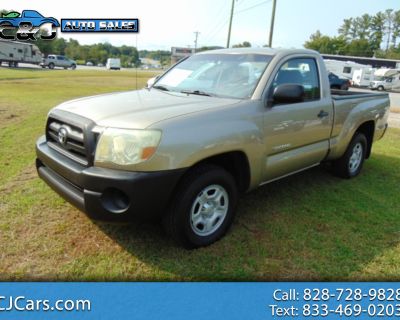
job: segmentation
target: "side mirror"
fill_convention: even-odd
[[[281,84],[276,87],[273,92],[273,96],[272,97],[273,103],[293,103],[300,102],[304,101],[304,88],[302,85],[296,84]]]
[[[157,77],[150,78],[147,82],[146,88],[151,88],[156,81],[161,76],[155,76]]]

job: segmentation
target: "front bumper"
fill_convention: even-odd
[[[151,220],[159,218],[166,208],[178,181],[186,169],[180,169],[151,172],[133,172],[94,167],[85,167],[79,164],[50,148],[47,144],[44,135],[36,142],[36,165],[39,176],[54,190],[66,200],[95,220],[112,221]]]

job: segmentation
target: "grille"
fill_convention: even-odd
[[[84,132],[83,127],[81,127],[50,117],[47,124],[46,136],[48,145],[52,148],[66,156],[79,163],[86,166],[90,163],[90,154],[88,151],[88,146],[86,145]]]

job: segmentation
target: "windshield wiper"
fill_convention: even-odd
[[[198,90],[182,90],[181,93],[190,94],[200,95],[205,96],[212,96],[212,94],[202,91]]]
[[[164,86],[160,85],[156,85],[151,87],[157,89],[164,91],[171,91],[169,89]]]

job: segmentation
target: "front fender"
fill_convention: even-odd
[[[135,166],[135,170],[144,171],[166,170],[190,167],[207,158],[227,152],[240,151],[246,155],[250,165],[251,173],[251,188],[259,184],[263,165],[262,159],[264,152],[262,105],[253,101],[247,101],[243,103],[216,111],[205,111],[164,121],[150,127],[163,131],[162,139],[155,155],[149,160]]]

